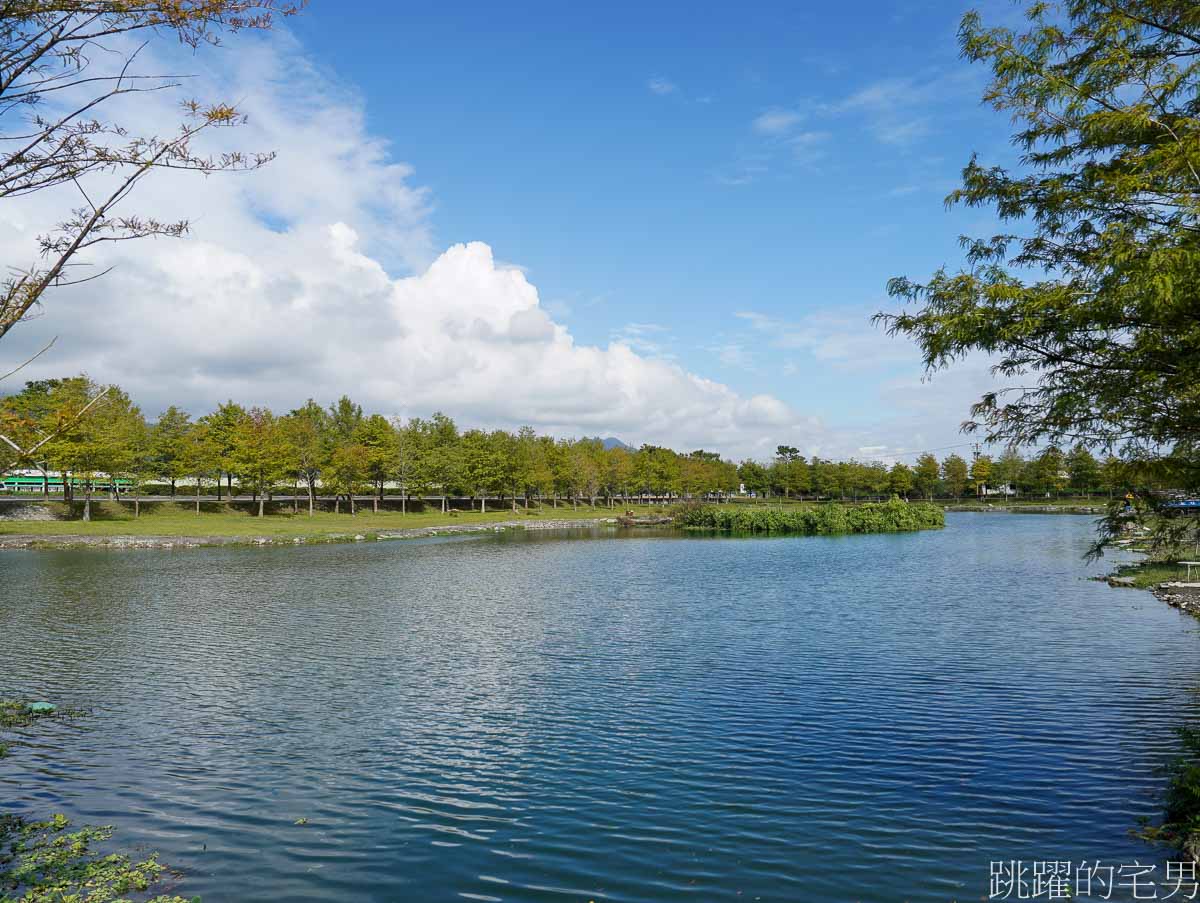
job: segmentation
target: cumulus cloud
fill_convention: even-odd
[[[193,236],[181,241],[147,241],[100,248],[90,263],[115,267],[105,278],[50,293],[43,317],[12,331],[0,354],[4,361],[17,361],[56,334],[55,349],[21,375],[29,379],[85,371],[100,381],[120,383],[153,415],[174,402],[201,413],[228,397],[285,411],[311,396],[326,402],[345,392],[373,411],[422,416],[440,408],[469,425],[514,427],[526,423],[558,435],[615,434],[628,441],[715,448],[732,455],[763,454],[785,439],[804,445],[829,441],[824,426],[771,395],[743,395],[646,349],[663,335],[650,324],[631,324],[604,346],[580,344],[541,302],[537,290],[518,266],[497,261],[489,245],[473,241],[436,252],[429,223],[430,197],[367,126],[360,98],[306,61],[285,39],[240,45],[234,77],[226,81],[202,69],[191,89],[218,96],[236,84],[252,125],[220,140],[280,150],[278,160],[258,174],[207,178],[165,172],[146,184],[131,208],[169,218],[184,215],[194,218]],[[0,206],[0,250],[10,262],[31,258],[35,235],[49,227],[75,199],[43,193]],[[146,126],[174,114],[167,100],[151,96],[158,108],[129,108],[130,124]]]

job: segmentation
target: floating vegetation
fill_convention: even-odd
[[[758,533],[812,535],[829,535],[903,532],[942,528],[945,522],[944,513],[940,507],[926,503],[909,503],[895,498],[886,503],[842,504],[823,504],[782,508],[739,505],[706,505],[685,507],[676,512],[675,523],[685,529],[708,530],[735,533]]]
[[[56,815],[47,821],[28,821],[12,815],[0,817],[0,900],[18,900],[22,903],[51,903],[126,900],[131,893],[144,894],[170,875],[154,854],[141,861],[134,861],[127,855],[97,852],[93,846],[109,841],[112,827],[85,827],[73,830],[66,816]],[[182,897],[158,895],[147,903],[190,903]]]
[[[80,717],[90,714],[84,709],[62,708],[50,703],[0,699],[0,729],[31,726],[36,721],[50,718],[62,719]]]
[[[129,900],[132,893],[145,900],[152,890],[172,876],[169,870],[159,862],[155,853],[137,862],[126,854],[96,851],[95,846],[105,846],[114,832],[111,826],[88,826],[74,828],[63,814],[55,814],[49,820],[36,821],[13,815],[0,815],[0,900],[28,903],[110,903]],[[81,709],[63,708],[51,703],[1,699],[0,704],[0,729],[21,728],[48,721],[79,717],[90,713]],[[146,903],[197,903],[177,896],[159,894]],[[10,755],[11,746],[0,742],[0,759]]]

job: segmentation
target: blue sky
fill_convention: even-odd
[[[230,140],[238,147],[278,149],[276,162],[246,177],[155,176],[136,202],[163,220],[188,217],[195,225],[186,241],[140,243],[109,249],[113,274],[60,295],[10,345],[16,355],[59,335],[54,353],[27,371],[31,378],[81,370],[128,388],[152,416],[172,402],[199,413],[230,397],[287,410],[311,395],[326,403],[344,392],[383,413],[410,416],[443,409],[467,424],[513,428],[525,422],[558,435],[593,434],[768,458],[777,444],[798,445],[806,454],[905,457],[967,441],[957,430],[972,401],[991,385],[985,361],[975,360],[925,383],[917,350],[870,325],[892,275],[918,277],[960,260],[959,234],[988,234],[996,226],[987,210],[944,209],[943,200],[973,152],[988,162],[1012,162],[1006,118],[979,103],[988,73],[959,59],[956,31],[965,3],[695,5],[440,4],[315,0],[272,38],[238,38],[194,56],[157,44],[138,60],[151,71],[190,71],[189,93],[236,100],[250,119]],[[39,197],[0,210],[0,250],[12,261],[32,252],[32,228],[61,219],[61,203]],[[126,113],[148,133],[178,115],[177,99],[158,93]],[[1012,23],[1018,7],[996,1],[983,10],[988,21]],[[134,318],[137,330],[107,328]]]
[[[806,317],[860,321],[887,302],[883,286],[893,274],[925,275],[943,262],[958,262],[957,235],[990,225],[980,212],[944,209],[942,200],[973,151],[989,159],[1009,157],[1005,120],[978,102],[986,72],[959,59],[955,30],[966,3],[726,5],[611,3],[600,9],[554,3],[356,4],[353,17],[340,5],[317,1],[292,26],[311,53],[363,96],[372,132],[384,136],[432,195],[435,244],[487,240],[499,258],[523,266],[547,306],[583,341],[602,344],[619,333],[744,392],[770,392],[808,412],[835,420],[877,417],[885,404],[862,381],[914,374],[912,358],[880,344],[879,354],[898,358],[890,368],[846,371],[799,348],[772,348],[783,324],[803,324]],[[735,314],[748,310],[779,321],[766,330]]]

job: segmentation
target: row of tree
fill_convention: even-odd
[[[126,393],[115,387],[103,388],[82,377],[29,382],[21,392],[0,399],[0,431],[22,449],[35,445],[38,436],[52,436],[34,455],[12,453],[0,466],[37,468],[48,487],[50,472],[60,472],[69,499],[77,482],[84,487],[84,518],[90,517],[91,490],[102,473],[113,491],[118,477],[136,488],[152,481],[168,485],[173,496],[182,481],[198,499],[207,490],[232,497],[235,488],[256,498],[261,516],[265,499],[284,486],[307,493],[310,514],[319,491],[335,495],[338,512],[343,501],[353,514],[357,497],[369,493],[376,509],[387,486],[399,487],[403,511],[412,497],[440,496],[445,511],[448,496],[468,496],[486,510],[487,498],[504,497],[514,508],[531,500],[613,502],[618,498],[722,495],[738,489],[738,467],[716,454],[699,450],[686,455],[655,446],[606,448],[600,439],[556,439],[523,426],[519,431],[461,429],[445,414],[404,420],[366,413],[346,396],[326,409],[312,400],[282,416],[262,407],[245,407],[231,401],[197,420],[173,405],[150,424]],[[103,392],[102,401],[81,418],[79,412]]]
[[[1112,456],[1100,461],[1081,443],[1066,452],[1052,444],[1026,459],[1017,448],[1009,448],[997,457],[976,453],[970,461],[955,453],[940,461],[931,453],[921,454],[912,466],[902,461],[891,464],[825,460],[815,457],[807,460],[795,447],[779,446],[774,461],[766,465],[747,460],[740,465],[739,474],[746,489],[767,495],[773,494],[802,498],[807,496],[853,498],[880,496],[889,493],[907,498],[914,494],[924,498],[946,497],[961,498],[968,493],[983,495],[989,491],[1025,495],[1059,495],[1068,492],[1086,496],[1096,492],[1116,492],[1128,483],[1129,465]]]
[[[52,437],[33,454],[13,452],[0,465],[40,470],[47,492],[51,472],[63,474],[64,492],[71,501],[77,484],[84,488],[84,518],[90,517],[91,492],[102,474],[108,491],[119,492],[117,477],[133,489],[134,507],[138,508],[137,489],[151,483],[168,486],[173,496],[183,482],[199,500],[205,491],[232,498],[236,489],[262,503],[283,486],[307,495],[310,514],[320,489],[354,512],[357,497],[369,494],[376,509],[388,486],[398,489],[404,511],[411,497],[439,496],[444,511],[448,496],[471,497],[485,511],[488,498],[504,497],[514,508],[533,499],[572,502],[639,498],[724,497],[743,489],[763,497],[860,499],[885,496],[958,497],[996,485],[1010,485],[1029,493],[1112,491],[1120,477],[1113,462],[1101,464],[1082,445],[1065,454],[1053,445],[1027,461],[1014,449],[995,459],[977,454],[970,463],[955,453],[940,462],[930,453],[910,465],[805,458],[794,446],[779,446],[773,461],[732,463],[709,451],[681,453],[657,446],[607,447],[598,439],[554,439],[525,426],[517,431],[461,429],[445,414],[402,420],[369,413],[345,396],[326,409],[312,400],[284,415],[230,401],[198,419],[172,405],[150,424],[126,393],[115,387],[101,387],[81,376],[27,383],[21,392],[0,399],[0,432],[20,448],[34,447],[39,436]]]

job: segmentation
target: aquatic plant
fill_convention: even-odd
[[[68,819],[60,813],[47,821],[31,822],[12,815],[0,817],[0,901],[19,901],[23,903],[60,903],[68,900],[80,903],[122,903],[131,894],[144,894],[167,877],[167,868],[158,862],[156,853],[136,862],[124,854],[101,854],[93,846],[106,841],[112,836],[111,826],[88,827],[72,830]],[[158,895],[147,903],[190,903],[184,898],[172,895]]]
[[[1164,807],[1163,822],[1159,825],[1150,825],[1147,819],[1142,820],[1140,829],[1133,833],[1149,842],[1163,844],[1181,852],[1194,859],[1200,854],[1200,727],[1187,725],[1177,729],[1182,749],[1181,755],[1166,767],[1168,782],[1163,796]]]
[[[138,862],[122,853],[100,853],[93,848],[110,840],[113,832],[112,826],[85,826],[74,830],[65,815],[55,814],[47,821],[34,821],[15,815],[0,815],[0,903],[129,903],[131,893],[148,903],[198,903],[199,897],[189,901],[174,895],[160,895],[147,899],[152,888],[162,883],[170,874],[153,853]],[[26,727],[50,719],[77,717],[87,714],[84,710],[4,699],[0,699],[0,728]],[[0,759],[8,755],[11,747],[0,742]]]
[[[87,714],[86,710],[78,709],[52,707],[48,709],[43,709],[44,703],[34,703],[16,700],[0,699],[0,728],[11,728],[28,726],[39,720],[50,718],[58,719],[79,717]]]
[[[912,531],[944,527],[944,512],[940,507],[926,503],[908,503],[895,498],[888,502],[851,505],[829,504],[788,507],[729,505],[682,506],[675,514],[675,523],[685,529],[708,530],[736,533],[762,533],[816,535],[856,534]]]

